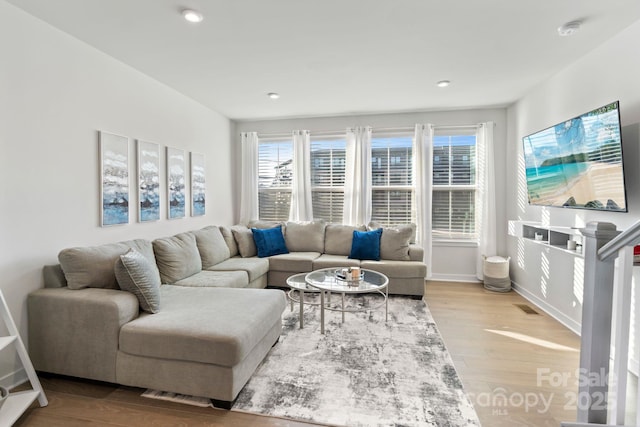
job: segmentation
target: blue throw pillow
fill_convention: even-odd
[[[353,259],[368,260],[380,260],[380,241],[383,229],[379,229],[365,232],[356,230],[353,231],[353,237],[351,250],[349,258]]]
[[[262,229],[252,228],[253,237],[257,250],[257,257],[266,257],[281,254],[287,254],[289,253],[282,233],[281,224],[276,227],[267,229]]]

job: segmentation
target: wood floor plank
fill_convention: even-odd
[[[544,369],[551,373],[573,373],[579,365],[579,338],[565,327],[538,309],[539,315],[526,314],[514,304],[531,304],[514,292],[502,294],[487,291],[478,284],[429,281],[426,286],[426,301],[442,335],[466,390],[484,426],[499,427],[533,426],[537,427],[558,426],[561,421],[574,421],[576,417],[575,408],[568,407],[565,394],[577,391],[573,383],[555,385],[541,379],[537,369]],[[50,403],[48,407],[40,408],[35,403],[17,423],[18,427],[52,427],[101,426],[110,427],[137,426],[186,426],[307,427],[319,424],[209,408],[203,408],[140,397],[141,389],[53,375],[40,374],[40,378]],[[540,404],[527,406],[516,400],[518,396],[531,399],[536,396],[548,399],[548,407]],[[501,393],[509,398],[504,406],[499,399]]]
[[[576,411],[567,396],[578,391],[573,374],[579,366],[580,339],[574,333],[514,292],[504,294],[487,291],[479,284],[443,282],[427,282],[425,298],[441,333],[465,388],[484,426],[558,426],[561,421],[576,421]],[[546,380],[545,372],[568,376],[566,383],[556,384]],[[514,304],[526,304],[539,311],[538,315],[526,314]],[[501,395],[506,397],[506,402],[500,399]],[[461,359],[465,364],[455,363]]]

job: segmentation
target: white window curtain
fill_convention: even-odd
[[[415,184],[416,218],[418,228],[417,243],[421,245],[424,249],[424,261],[427,267],[427,278],[432,277],[432,193],[433,171],[433,143],[434,127],[430,124],[419,124],[415,126],[414,168]]]
[[[345,175],[344,194],[343,223],[349,225],[357,225],[368,224],[371,217],[371,141],[372,130],[371,127],[358,127],[351,129],[347,129],[346,136],[346,145],[345,162],[346,166]]]
[[[495,185],[493,140],[494,126],[494,122],[486,122],[479,125],[477,133],[478,183],[476,194],[476,229],[478,233],[478,248],[476,274],[479,280],[483,280],[483,256],[491,256],[496,255],[497,248],[496,239],[497,228],[496,223]]]
[[[310,132],[305,130],[300,131],[293,131],[293,165],[292,188],[289,220],[294,221],[309,221],[313,220],[313,214],[311,184],[311,165]]]
[[[258,136],[256,132],[243,132],[241,135],[241,180],[240,223],[247,224],[252,220],[258,219]]]

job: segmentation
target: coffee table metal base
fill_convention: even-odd
[[[340,270],[336,268],[325,268],[308,273],[305,277],[305,282],[313,288],[317,288],[320,292],[321,324],[321,333],[324,334],[325,330],[325,310],[340,311],[342,315],[342,321],[344,324],[346,312],[361,312],[379,309],[384,303],[385,309],[385,321],[388,321],[388,277],[381,273],[376,271],[365,269],[361,269],[362,275],[360,279],[355,281],[347,280],[339,276]],[[345,307],[345,295],[368,294],[377,294],[382,295],[383,301],[378,305],[374,307]],[[341,304],[332,306],[330,300],[332,293],[341,295]]]
[[[299,303],[299,319],[300,329],[304,328],[304,305],[313,305],[317,306],[321,303],[308,302],[304,300],[305,293],[317,294],[318,292],[317,290],[313,291],[306,291],[302,289],[292,289],[287,292],[287,295],[291,305],[291,311],[293,311],[293,307],[294,303]],[[294,295],[296,292],[298,295]]]
[[[321,324],[321,334],[325,334],[325,310],[336,311],[341,312],[342,319],[342,323],[345,323],[345,313],[350,312],[350,313],[361,312],[374,311],[380,308],[384,305],[385,309],[385,322],[388,322],[388,286],[383,290],[377,290],[377,292],[384,297],[383,302],[377,306],[360,309],[356,308],[351,309],[349,308],[345,308],[345,297],[346,293],[341,292],[341,307],[339,308],[329,307],[332,291],[321,290],[320,295],[320,304],[321,312],[320,310]],[[325,294],[327,294],[327,302],[325,305]]]
[[[316,288],[309,286],[305,279],[306,273],[301,273],[289,277],[286,282],[291,289],[287,293],[291,306],[291,311],[293,311],[293,306],[294,302],[299,303],[299,321],[301,330],[304,326],[304,305],[319,305],[319,303],[307,302],[304,300],[305,293],[312,293],[316,294],[320,291]],[[294,295],[297,291],[297,297]]]

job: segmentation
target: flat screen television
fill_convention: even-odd
[[[619,108],[619,102],[616,101],[523,138],[524,155],[529,203],[533,205],[624,212],[628,212],[624,177]]]

